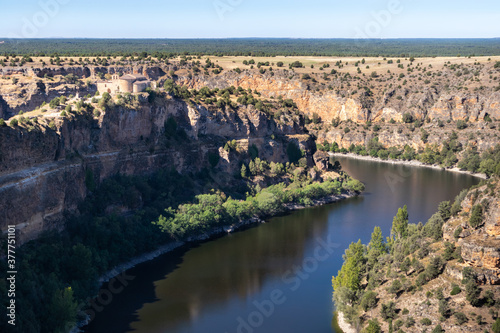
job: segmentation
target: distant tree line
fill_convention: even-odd
[[[243,56],[386,56],[412,57],[435,56],[461,56],[500,55],[500,39],[393,39],[389,40],[373,39],[314,39],[250,38],[248,39],[5,39],[5,43],[0,45],[0,54],[7,55],[16,55],[39,56],[45,55],[78,56],[138,56],[145,59],[149,55],[167,55],[171,56],[188,55]]]

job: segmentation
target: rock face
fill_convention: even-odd
[[[300,137],[301,145],[307,145],[309,135],[303,135],[302,128],[294,119],[277,123],[252,107],[243,107],[235,111],[208,110],[200,106],[189,106],[181,100],[166,99],[154,104],[143,102],[138,109],[116,107],[96,118],[83,115],[70,118],[53,117],[56,127],[52,129],[41,121],[34,129],[0,127],[0,229],[5,230],[8,225],[16,225],[20,232],[21,241],[34,238],[44,230],[61,227],[64,211],[76,211],[78,204],[89,192],[87,184],[91,179],[97,184],[102,180],[118,173],[128,175],[146,175],[162,168],[174,168],[181,172],[195,172],[210,166],[208,154],[222,155],[216,167],[221,172],[235,173],[241,166],[239,160],[244,157],[249,145],[255,144],[259,146],[259,156],[275,162],[287,162],[286,141]],[[167,142],[164,125],[169,117],[176,119],[178,127],[185,131],[187,138],[181,142]],[[241,155],[227,154],[221,148],[228,139],[236,139],[241,149]],[[271,140],[271,133],[281,140]],[[43,120],[49,122],[51,118],[47,117]]]
[[[31,80],[28,82],[20,83],[15,86],[4,88],[0,86],[0,117],[7,119],[22,112],[31,111],[45,103],[49,103],[53,99],[57,97],[64,96],[68,97],[71,95],[75,96],[78,95],[83,96],[89,94],[94,95],[97,89],[93,86],[69,84],[60,81],[52,82],[43,82],[40,80]]]
[[[446,241],[452,242],[461,247],[461,254],[466,266],[473,267],[477,274],[477,281],[484,284],[500,285],[500,202],[498,194],[493,196],[492,193],[498,193],[500,188],[500,184],[496,184],[492,189],[485,185],[476,189],[470,191],[462,203],[462,210],[463,214],[449,220],[443,227],[443,236]],[[473,205],[481,204],[484,208],[483,221],[485,223],[476,229],[472,228],[468,222]],[[459,234],[457,239],[455,239],[455,230],[462,230]]]
[[[320,170],[326,171],[327,170],[331,167],[330,162],[330,157],[328,153],[321,151],[318,150],[313,156],[314,162],[316,167]]]
[[[312,117],[313,113],[317,114],[325,121],[329,122],[333,119],[338,118],[344,121],[349,119],[359,123],[363,123],[369,120],[370,111],[363,105],[362,101],[349,98],[343,98],[339,96],[332,91],[323,92],[319,93],[311,91],[309,86],[305,83],[296,78],[292,79],[285,77],[285,73],[277,72],[278,74],[272,76],[249,73],[238,75],[231,73],[217,78],[217,79],[201,77],[196,77],[192,79],[183,78],[178,82],[192,88],[199,89],[205,86],[212,88],[224,88],[230,86],[241,87],[245,89],[257,90],[265,98],[277,98],[281,96],[285,99],[291,99],[296,103],[299,110]]]
[[[232,85],[238,88],[257,90],[265,98],[276,98],[281,95],[284,99],[292,99],[297,105],[299,110],[312,117],[315,112],[324,122],[329,123],[334,119],[347,120],[362,124],[368,121],[377,122],[388,121],[392,119],[397,122],[403,122],[403,113],[409,113],[416,119],[420,119],[463,120],[467,119],[472,122],[481,120],[487,115],[496,118],[500,118],[500,92],[485,92],[477,93],[461,92],[451,93],[445,90],[429,87],[419,90],[418,86],[412,90],[405,88],[389,90],[379,97],[366,93],[359,93],[351,97],[345,97],[332,90],[314,90],[312,85],[301,80],[296,75],[291,79],[287,76],[290,72],[281,70],[270,73],[261,74],[247,71],[240,74],[231,72],[221,75],[216,78],[201,76],[190,78],[180,78],[179,83],[189,87],[199,89],[205,86],[212,88],[224,88]],[[397,95],[404,98],[399,99],[393,98]]]

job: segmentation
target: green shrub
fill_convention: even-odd
[[[367,291],[363,296],[360,303],[361,307],[366,311],[375,307],[377,303],[377,293],[373,291]]]
[[[463,120],[458,120],[456,126],[458,130],[462,130],[466,128],[467,128],[467,123]]]
[[[380,333],[382,332],[381,327],[377,319],[373,319],[368,322],[368,326],[365,328],[365,332],[368,333]]]
[[[425,326],[428,326],[432,324],[432,321],[428,318],[425,318],[421,319],[420,323]]]
[[[458,326],[459,325],[462,325],[468,321],[468,319],[467,317],[464,313],[460,312],[456,312],[454,315],[457,321]]]
[[[393,281],[391,285],[388,289],[388,292],[393,294],[397,294],[402,287],[402,285],[399,279],[397,279]]]
[[[489,290],[484,293],[484,301],[486,306],[491,307],[496,303],[495,299],[494,294],[491,290]]]
[[[450,310],[449,305],[447,300],[443,298],[439,301],[439,305],[438,309],[441,316],[445,317],[445,318],[449,316],[450,312]]]
[[[449,242],[445,242],[444,245],[445,245],[445,249],[443,255],[443,259],[447,261],[453,259],[455,248],[454,244],[453,244]]]
[[[2,127],[6,126],[5,120],[2,118],[0,118],[0,127]]]
[[[439,214],[440,214],[444,221],[447,221],[451,216],[451,206],[450,201],[444,201],[439,204],[438,209]]]
[[[382,319],[386,320],[387,321],[389,319],[394,319],[396,315],[396,311],[395,304],[394,302],[390,302],[386,304],[382,304],[380,312]]]
[[[432,333],[440,333],[445,332],[439,323],[433,330]]]
[[[445,222],[442,217],[442,215],[438,213],[434,213],[424,226],[424,234],[425,236],[430,237],[436,241],[441,239],[443,234],[442,229],[443,225]]]
[[[409,113],[404,113],[403,116],[403,122],[406,123],[412,123],[414,121],[413,116]]]
[[[408,317],[406,322],[405,325],[407,328],[411,327],[415,325],[415,321],[413,317]]]
[[[19,122],[17,118],[12,118],[14,119],[11,119],[9,123],[10,123],[10,125],[14,127],[17,126],[18,126]]]
[[[453,284],[453,287],[450,292],[450,295],[453,296],[460,294],[462,292],[462,288],[461,290],[460,287],[455,284],[454,286]]]
[[[470,281],[475,281],[476,277],[476,274],[474,270],[470,267],[464,267],[462,271],[462,282],[463,284],[467,284]]]
[[[346,182],[344,187],[349,190],[352,191],[359,193],[365,190],[365,186],[363,183],[356,179],[350,179],[350,180]]]
[[[58,97],[54,98],[54,99],[50,101],[49,106],[52,108],[54,108],[60,105],[60,99]]]

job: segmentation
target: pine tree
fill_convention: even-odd
[[[349,247],[345,252],[343,257],[344,263],[342,267],[337,276],[332,279],[333,286],[335,290],[339,289],[341,287],[345,287],[350,289],[354,291],[359,290],[362,270],[361,270],[364,265],[365,259],[364,254],[365,248],[359,239],[357,243],[351,243]]]
[[[396,216],[394,217],[391,232],[391,238],[396,239],[406,238],[408,234],[407,235],[408,229],[408,213],[406,204],[403,208],[399,208]]]
[[[382,234],[381,228],[377,226],[376,226],[371,236],[371,240],[368,246],[369,247],[369,251],[376,251],[380,254],[384,253],[386,250],[386,248]]]
[[[241,168],[241,174],[242,178],[246,178],[248,175],[247,168],[245,164],[243,164]]]
[[[471,305],[475,307],[479,305],[480,301],[479,297],[481,293],[481,289],[477,286],[476,282],[472,280],[469,280],[466,285],[466,297],[467,301],[469,301]]]
[[[451,206],[450,201],[444,201],[440,203],[438,207],[439,214],[440,214],[444,221],[446,221],[450,218],[451,214]]]

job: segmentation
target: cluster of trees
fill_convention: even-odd
[[[337,309],[342,312],[350,323],[366,325],[366,332],[381,332],[380,324],[375,318],[366,323],[359,323],[362,312],[370,312],[373,318],[373,309],[380,305],[380,317],[389,323],[389,331],[396,331],[404,325],[408,328],[416,324],[412,316],[402,317],[408,314],[408,309],[398,310],[396,301],[381,303],[379,295],[382,287],[396,299],[403,293],[411,293],[422,290],[423,286],[440,275],[443,271],[446,261],[457,259],[461,261],[461,249],[448,242],[444,243],[442,254],[434,253],[436,246],[430,247],[431,243],[438,242],[442,243],[442,227],[447,220],[460,212],[461,203],[468,191],[466,190],[458,195],[453,205],[448,200],[439,204],[438,212],[433,215],[426,224],[409,224],[407,207],[400,208],[393,220],[390,237],[384,240],[380,227],[375,227],[368,245],[363,245],[360,240],[350,245],[343,256],[344,262],[340,271],[332,280],[335,301]],[[482,292],[475,280],[475,274],[471,267],[465,267],[463,273],[462,287],[465,291],[466,300],[473,306],[493,306],[496,302],[491,291]],[[439,288],[434,292],[439,304],[440,321],[444,321],[454,315],[458,323],[468,318],[462,313],[450,308],[449,299],[443,293],[443,288]],[[474,207],[470,220],[481,219],[482,209]],[[463,291],[458,285],[454,285],[450,293],[451,297]],[[427,318],[422,318],[421,325],[431,325],[432,321]],[[428,292],[428,298],[433,294]]]
[[[10,55],[13,57],[9,57],[9,55],[6,55],[5,60],[0,60],[0,66],[4,67],[7,65],[5,61],[9,61],[9,66],[18,66],[16,65],[22,66],[27,63],[32,62],[33,62],[33,59],[27,55],[24,55],[20,58],[15,55]]]
[[[5,55],[19,55],[40,56],[45,55],[84,56],[135,56],[143,59],[150,55],[173,56],[186,55],[274,56],[280,55],[289,56],[386,56],[407,57],[436,56],[479,55],[495,55],[500,54],[500,42],[495,39],[399,39],[391,40],[369,39],[361,41],[354,39],[323,39],[250,38],[246,39],[88,39],[7,39],[1,48]]]
[[[500,144],[480,154],[475,146],[470,146],[464,151],[462,145],[458,140],[457,132],[452,132],[448,139],[444,140],[440,149],[437,145],[427,145],[423,151],[416,152],[414,148],[407,145],[403,148],[397,147],[391,147],[385,148],[379,141],[378,137],[374,137],[365,145],[356,145],[352,144],[348,149],[340,148],[336,142],[329,144],[326,140],[321,144],[317,144],[317,150],[326,151],[345,153],[349,152],[364,156],[378,157],[385,160],[389,159],[398,160],[417,160],[426,164],[436,164],[445,167],[449,167],[456,166],[461,169],[467,171],[484,173],[490,176],[495,175],[500,175]],[[425,138],[425,133],[423,133],[421,138]]]
[[[180,205],[176,210],[170,208],[153,223],[159,226],[165,232],[175,238],[180,239],[207,232],[215,227],[220,227],[243,221],[252,217],[264,217],[273,215],[285,211],[285,204],[296,202],[305,205],[312,205],[312,200],[331,195],[337,195],[344,191],[362,191],[364,187],[359,181],[349,178],[341,180],[329,180],[322,183],[307,181],[295,181],[289,185],[281,183],[258,190],[252,195],[248,195],[245,200],[237,200],[227,196],[221,192],[216,192],[212,194],[205,194],[196,196],[196,202],[194,203]]]

